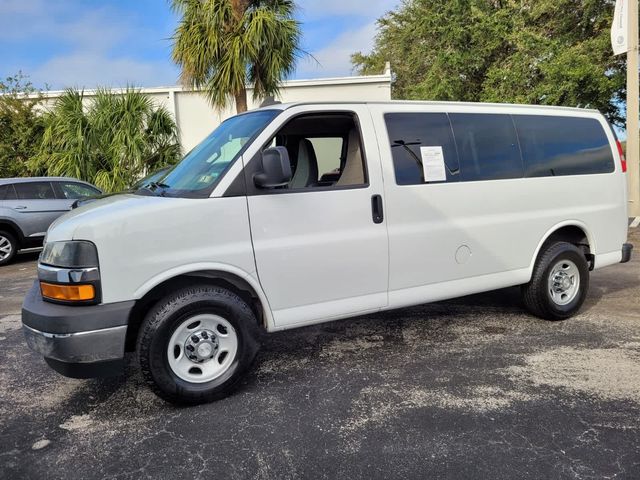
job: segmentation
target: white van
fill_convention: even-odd
[[[133,193],[104,198],[65,215],[50,228],[38,268],[39,279],[25,298],[22,317],[27,341],[59,373],[80,378],[107,374],[122,368],[125,351],[136,351],[144,377],[159,396],[171,402],[200,403],[226,396],[250,366],[258,350],[260,334],[507,287],[521,284],[524,303],[531,313],[547,320],[561,320],[576,314],[587,295],[590,270],[629,260],[632,246],[627,243],[627,201],[624,156],[611,128],[597,110],[480,104],[391,102],[272,105],[227,119],[163,178]]]

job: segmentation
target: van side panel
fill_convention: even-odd
[[[615,169],[613,173],[600,174],[403,185],[396,184],[392,154],[384,117],[385,112],[435,112],[518,113],[518,107],[448,106],[444,109],[436,105],[370,105],[379,143],[385,186],[385,203],[388,224],[390,260],[389,273],[389,308],[437,300],[525,283],[530,279],[532,266],[541,243],[557,226],[574,224],[584,229],[591,240],[591,252],[596,255],[596,268],[621,260],[621,245],[626,241],[626,192],[617,154],[614,149]],[[616,148],[610,131],[599,114],[585,113],[602,123],[611,145]],[[583,113],[562,111],[562,116],[579,115]],[[545,108],[544,115],[554,114]]]
[[[73,230],[73,239],[90,239],[95,242],[98,250],[104,303],[119,302],[139,298],[156,285],[178,274],[187,273],[184,266],[216,265],[218,270],[227,270],[233,273],[244,272],[243,277],[252,277],[256,286],[258,282],[250,236],[246,197],[191,199],[129,195],[119,195],[100,200],[75,210],[67,218],[64,230]],[[91,222],[93,215],[100,215],[100,222]],[[50,240],[56,240],[57,230],[52,230]]]

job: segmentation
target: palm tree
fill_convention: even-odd
[[[300,52],[298,46],[300,35],[299,23],[292,17],[295,9],[293,0],[172,0],[173,7],[182,17],[173,37],[174,42],[172,58],[181,68],[181,81],[184,85],[204,90],[211,104],[218,108],[224,108],[233,97],[237,112],[247,111],[246,83],[253,86],[253,100],[278,94],[281,80],[293,72],[296,59]]]
[[[113,93],[105,89],[100,89],[91,101],[85,101],[83,92],[71,89],[58,98],[53,107],[43,118],[45,129],[39,154],[33,159],[32,168],[38,173],[68,176],[91,182],[106,192],[122,191],[149,172],[174,163],[180,158],[181,151],[178,138],[178,128],[171,114],[163,107],[156,106],[153,101],[138,90],[127,88],[123,93]]]

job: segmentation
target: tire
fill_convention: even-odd
[[[18,249],[18,244],[16,239],[14,235],[7,231],[0,230],[0,249],[4,249],[0,253],[0,266],[10,263],[16,254]]]
[[[255,315],[249,306],[237,295],[221,287],[203,284],[182,288],[161,300],[147,313],[138,336],[137,349],[140,368],[145,381],[158,396],[171,403],[191,405],[205,403],[224,398],[234,391],[239,381],[252,365],[259,348],[259,329]],[[169,352],[169,344],[174,345]]]
[[[589,266],[583,252],[576,246],[567,242],[556,242],[544,246],[536,261],[530,283],[522,285],[522,295],[525,306],[532,314],[543,319],[554,321],[566,319],[576,314],[581,307],[587,295],[589,284]]]

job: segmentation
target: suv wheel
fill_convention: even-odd
[[[12,260],[16,253],[18,248],[17,242],[15,238],[11,233],[4,231],[0,231],[0,266],[8,264]]]
[[[541,318],[549,320],[562,320],[570,317],[577,313],[585,300],[589,284],[589,267],[584,253],[576,246],[567,242],[557,242],[544,247],[535,264],[531,281],[522,287],[522,294],[525,305],[530,312]]]
[[[195,404],[208,402],[222,398],[230,394],[251,365],[259,348],[257,320],[250,307],[234,293],[219,287],[208,285],[198,285],[178,290],[156,304],[146,316],[138,338],[138,353],[141,370],[146,381],[157,395],[170,402],[181,404]]]

